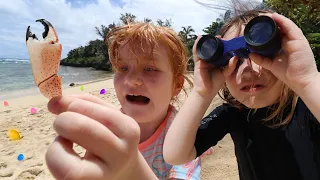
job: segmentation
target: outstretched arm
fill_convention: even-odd
[[[172,123],[167,133],[164,144],[163,153],[165,161],[170,164],[174,165],[178,165],[183,164],[195,159],[196,155],[196,151],[194,145],[195,140],[197,131],[201,120],[206,110],[210,104],[211,100],[210,98],[205,98],[200,95],[194,90],[189,94],[187,99],[179,111],[176,117]],[[216,89],[215,95],[218,91]]]
[[[197,43],[201,37],[198,37],[193,48],[193,55],[195,63],[194,74],[194,87],[192,91],[184,103],[170,127],[168,131],[165,139],[163,151],[164,158],[167,163],[174,165],[178,165],[186,163],[192,160],[196,157],[196,151],[194,147],[195,140],[197,132],[200,122],[212,100],[221,88],[225,82],[226,78],[231,75],[235,68],[237,62],[237,58],[232,58],[227,66],[223,70],[216,68],[209,64],[204,61],[201,61],[197,55],[195,47]]]

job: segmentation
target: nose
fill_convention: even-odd
[[[127,73],[124,84],[130,87],[132,87],[141,86],[143,84],[142,75],[141,73],[137,72],[131,72]]]
[[[254,61],[252,61],[249,59],[243,59],[243,61],[241,65],[239,67],[239,71],[237,71],[241,73],[241,79],[249,79],[254,77],[258,77],[261,73],[261,66],[257,65]]]

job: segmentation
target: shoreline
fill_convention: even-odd
[[[31,65],[29,60],[20,61],[16,59],[6,60],[0,59],[0,97],[0,101],[3,100],[32,95],[40,93],[36,84],[35,84]],[[112,77],[114,73],[111,71],[105,71],[97,70],[91,67],[82,67],[60,66],[58,72],[58,76],[62,76],[62,88],[65,89],[72,83],[77,84],[85,84],[102,80]],[[1,63],[2,61],[5,63]],[[8,63],[5,62],[8,61]]]
[[[1,92],[0,97],[0,101],[5,101],[13,99],[21,98],[27,96],[41,95],[40,91],[39,91],[38,87],[34,86],[26,89],[21,90],[17,90]],[[71,83],[62,83],[62,90],[64,91],[67,89],[80,86],[98,82],[105,81],[113,78],[113,74],[112,76],[104,78],[100,78],[88,81],[77,81],[73,82],[74,84],[74,86],[70,86]]]

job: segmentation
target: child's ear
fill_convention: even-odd
[[[177,81],[175,85],[174,94],[174,96],[177,96],[180,92],[183,87],[184,83],[184,77],[185,76],[182,75],[178,76]]]

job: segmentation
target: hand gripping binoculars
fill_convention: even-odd
[[[215,37],[210,35],[205,35],[200,38],[196,46],[196,52],[200,59],[205,61],[218,67],[223,67],[227,65],[229,61],[233,56],[237,56],[239,58],[249,58],[249,53],[253,52],[266,57],[272,58],[276,55],[281,51],[281,39],[279,30],[277,25],[273,19],[267,16],[257,16],[250,21],[245,27],[243,36],[237,37],[227,41]]]

